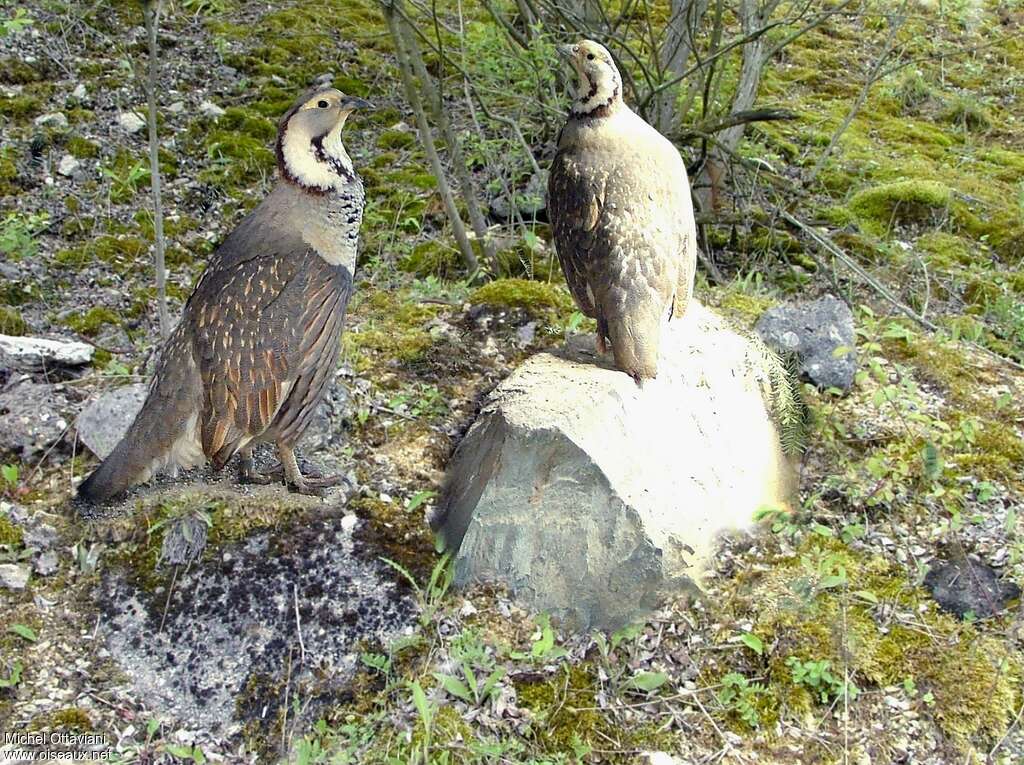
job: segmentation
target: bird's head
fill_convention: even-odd
[[[288,110],[279,122],[276,149],[279,170],[282,178],[312,193],[323,194],[353,180],[355,176],[350,159],[341,140],[341,132],[349,115],[358,108],[370,108],[371,104],[364,99],[346,95],[335,88],[319,88],[305,94]]]
[[[609,114],[621,103],[621,78],[611,55],[605,47],[591,40],[583,40],[575,44],[557,46],[558,53],[572,65],[579,79],[578,85],[575,89],[572,113],[577,116],[601,116]]]

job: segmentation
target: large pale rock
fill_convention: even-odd
[[[27,371],[41,370],[53,365],[76,366],[87,364],[91,361],[94,351],[93,347],[87,344],[75,341],[65,341],[31,337],[0,335],[0,366]]]
[[[79,438],[99,459],[105,459],[113,450],[125,433],[144,403],[148,390],[148,385],[141,383],[121,387],[104,392],[89,402],[82,411],[75,423]]]
[[[664,331],[658,378],[638,388],[630,378],[576,343],[556,355],[545,353],[532,357],[495,389],[454,456],[434,526],[450,549],[456,550],[455,581],[463,585],[479,580],[502,581],[530,607],[551,612],[573,627],[615,627],[643,616],[670,594],[695,584],[714,557],[716,538],[723,532],[748,528],[759,507],[787,505],[792,473],[766,409],[762,389],[768,384],[759,353],[706,308],[697,304]]]

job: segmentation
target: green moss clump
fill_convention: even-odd
[[[95,158],[99,156],[100,150],[99,145],[80,136],[71,136],[67,141],[66,148],[71,155],[79,159],[90,158]]]
[[[14,149],[4,149],[0,154],[0,196],[6,196],[18,193],[19,188],[16,182],[18,177],[18,172],[17,167],[14,161]]]
[[[31,65],[18,58],[12,57],[5,57],[0,62],[0,82],[16,85],[22,85],[46,79],[46,74],[39,71]]]
[[[973,259],[968,241],[948,233],[935,231],[925,234],[918,238],[916,242],[917,248],[931,255],[935,265],[945,268],[970,265]]]
[[[946,121],[961,127],[966,131],[981,131],[989,129],[992,124],[992,119],[988,112],[979,102],[972,98],[962,96],[955,99],[947,108],[943,116]]]
[[[377,145],[379,149],[387,150],[402,149],[414,144],[417,140],[411,131],[406,131],[393,129],[389,129],[381,132],[377,140]]]
[[[413,574],[418,581],[428,577],[437,560],[429,530],[422,522],[422,517],[408,511],[399,503],[387,503],[368,496],[350,501],[348,506],[364,523],[357,533],[384,551],[385,556],[397,562]]]
[[[551,313],[562,314],[571,312],[574,305],[570,296],[564,288],[551,284],[516,278],[494,280],[474,290],[470,297],[471,303],[488,305],[500,308],[517,308],[524,309],[532,315],[538,316]]]
[[[87,732],[93,730],[93,725],[88,713],[77,707],[71,707],[56,711],[52,714],[51,720],[55,729],[66,731],[70,731]]]
[[[112,266],[121,273],[133,268],[138,268],[140,260],[148,251],[149,243],[145,240],[137,237],[105,235],[77,247],[61,250],[53,257],[57,263],[70,268],[82,268],[97,259]]]
[[[43,105],[41,99],[33,95],[23,94],[0,97],[0,113],[16,121],[23,121],[34,117],[42,113]]]
[[[385,367],[396,363],[417,364],[425,360],[436,342],[426,325],[440,310],[440,306],[419,304],[409,298],[408,293],[382,291],[373,294],[363,301],[357,302],[352,309],[352,316],[342,340],[343,351],[357,372],[365,372],[376,367]]]
[[[457,272],[461,263],[460,255],[455,249],[448,245],[435,240],[431,240],[415,245],[410,253],[399,260],[398,265],[399,270],[421,277],[434,276],[441,278],[449,278]]]
[[[28,326],[19,312],[7,306],[0,306],[0,334],[4,334],[14,336],[20,336],[26,334]]]
[[[1006,729],[1020,703],[1021,658],[996,639],[982,635],[968,625],[940,612],[925,592],[907,582],[902,571],[880,557],[868,557],[853,551],[837,541],[818,538],[806,540],[796,556],[781,558],[743,585],[744,616],[754,619],[753,633],[774,646],[767,658],[769,681],[765,684],[779,714],[799,718],[814,711],[819,700],[793,681],[787,659],[831,661],[833,667],[846,667],[853,681],[863,689],[865,682],[881,686],[900,683],[909,677],[936,699],[932,712],[943,731],[963,747],[980,737],[998,738]],[[926,627],[910,629],[897,624],[880,630],[870,603],[845,600],[841,591],[822,586],[826,577],[841,569],[851,592],[863,590],[912,614]]]
[[[774,305],[776,301],[766,296],[749,294],[738,289],[727,289],[719,293],[720,297],[717,305],[743,326],[752,327],[763,314],[767,310]]]
[[[77,332],[87,337],[95,337],[105,325],[118,325],[120,321],[116,313],[106,307],[96,306],[83,313],[74,314],[65,319],[65,325]]]
[[[21,528],[15,525],[6,517],[0,515],[0,544],[7,545],[13,547],[22,544],[23,540],[23,532]]]
[[[271,175],[276,163],[275,155],[269,148],[266,140],[220,128],[209,133],[205,141],[205,149],[211,165],[199,173],[200,180],[219,187],[229,194],[235,196],[246,191],[261,180]]]
[[[851,199],[848,206],[863,231],[872,235],[883,236],[896,224],[912,224],[935,225],[948,210],[953,200],[953,190],[938,181],[908,180],[885,184],[862,190]]]

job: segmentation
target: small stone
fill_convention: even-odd
[[[25,546],[41,551],[47,551],[56,545],[59,539],[59,535],[56,529],[50,525],[37,520],[36,516],[23,523],[23,539]]]
[[[757,323],[756,330],[766,344],[780,354],[796,354],[801,375],[820,388],[835,388],[845,392],[851,389],[857,369],[854,320],[849,307],[842,301],[831,295],[825,295],[821,299],[777,306],[765,312]]]
[[[358,523],[358,516],[354,515],[345,515],[341,520],[341,528],[347,533],[352,531]]]
[[[146,125],[146,121],[138,114],[134,112],[120,112],[117,117],[117,121],[122,130],[129,134],[134,134],[142,130]]]
[[[148,392],[148,386],[144,384],[133,384],[105,392],[87,404],[79,416],[76,425],[79,439],[98,457],[102,459],[108,456],[123,436],[141,408]]]
[[[61,112],[54,112],[41,115],[34,119],[34,124],[39,127],[60,129],[67,128],[69,124],[66,116]]]
[[[0,587],[13,590],[23,590],[27,586],[31,573],[29,566],[22,564],[0,564]]]
[[[59,568],[59,557],[57,553],[51,550],[40,555],[36,560],[34,564],[35,571],[41,575],[45,576],[49,576],[57,572]]]
[[[225,110],[212,102],[208,100],[204,100],[199,107],[200,114],[207,117],[216,119],[222,116],[226,113]]]
[[[23,371],[41,371],[56,365],[71,366],[80,366],[90,362],[95,349],[87,344],[75,341],[54,340],[42,338],[0,335],[0,368],[11,368]]]
[[[180,114],[184,113],[185,109],[185,103],[181,99],[170,104],[166,109],[167,112],[173,114]]]
[[[58,174],[65,177],[71,177],[80,166],[80,161],[70,154],[64,154],[60,159],[57,170]]]
[[[87,95],[87,91],[86,87],[84,83],[79,83],[74,89],[71,94],[72,97],[78,101],[84,101]]]

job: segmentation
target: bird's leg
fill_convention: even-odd
[[[314,475],[303,476],[298,466],[293,447],[278,443],[278,455],[282,466],[284,470],[285,482],[291,490],[299,493],[320,496],[322,489],[339,485],[347,482],[343,475],[328,476]]]
[[[265,473],[260,472],[255,469],[252,454],[253,446],[249,444],[239,450],[239,479],[241,483],[245,483],[260,484],[264,485],[272,483],[275,479],[280,477],[283,473],[279,471],[276,477],[273,471]]]
[[[607,323],[603,317],[599,317],[597,323],[596,347],[599,354],[603,355],[608,352],[608,346],[606,340],[608,336],[608,330]]]

